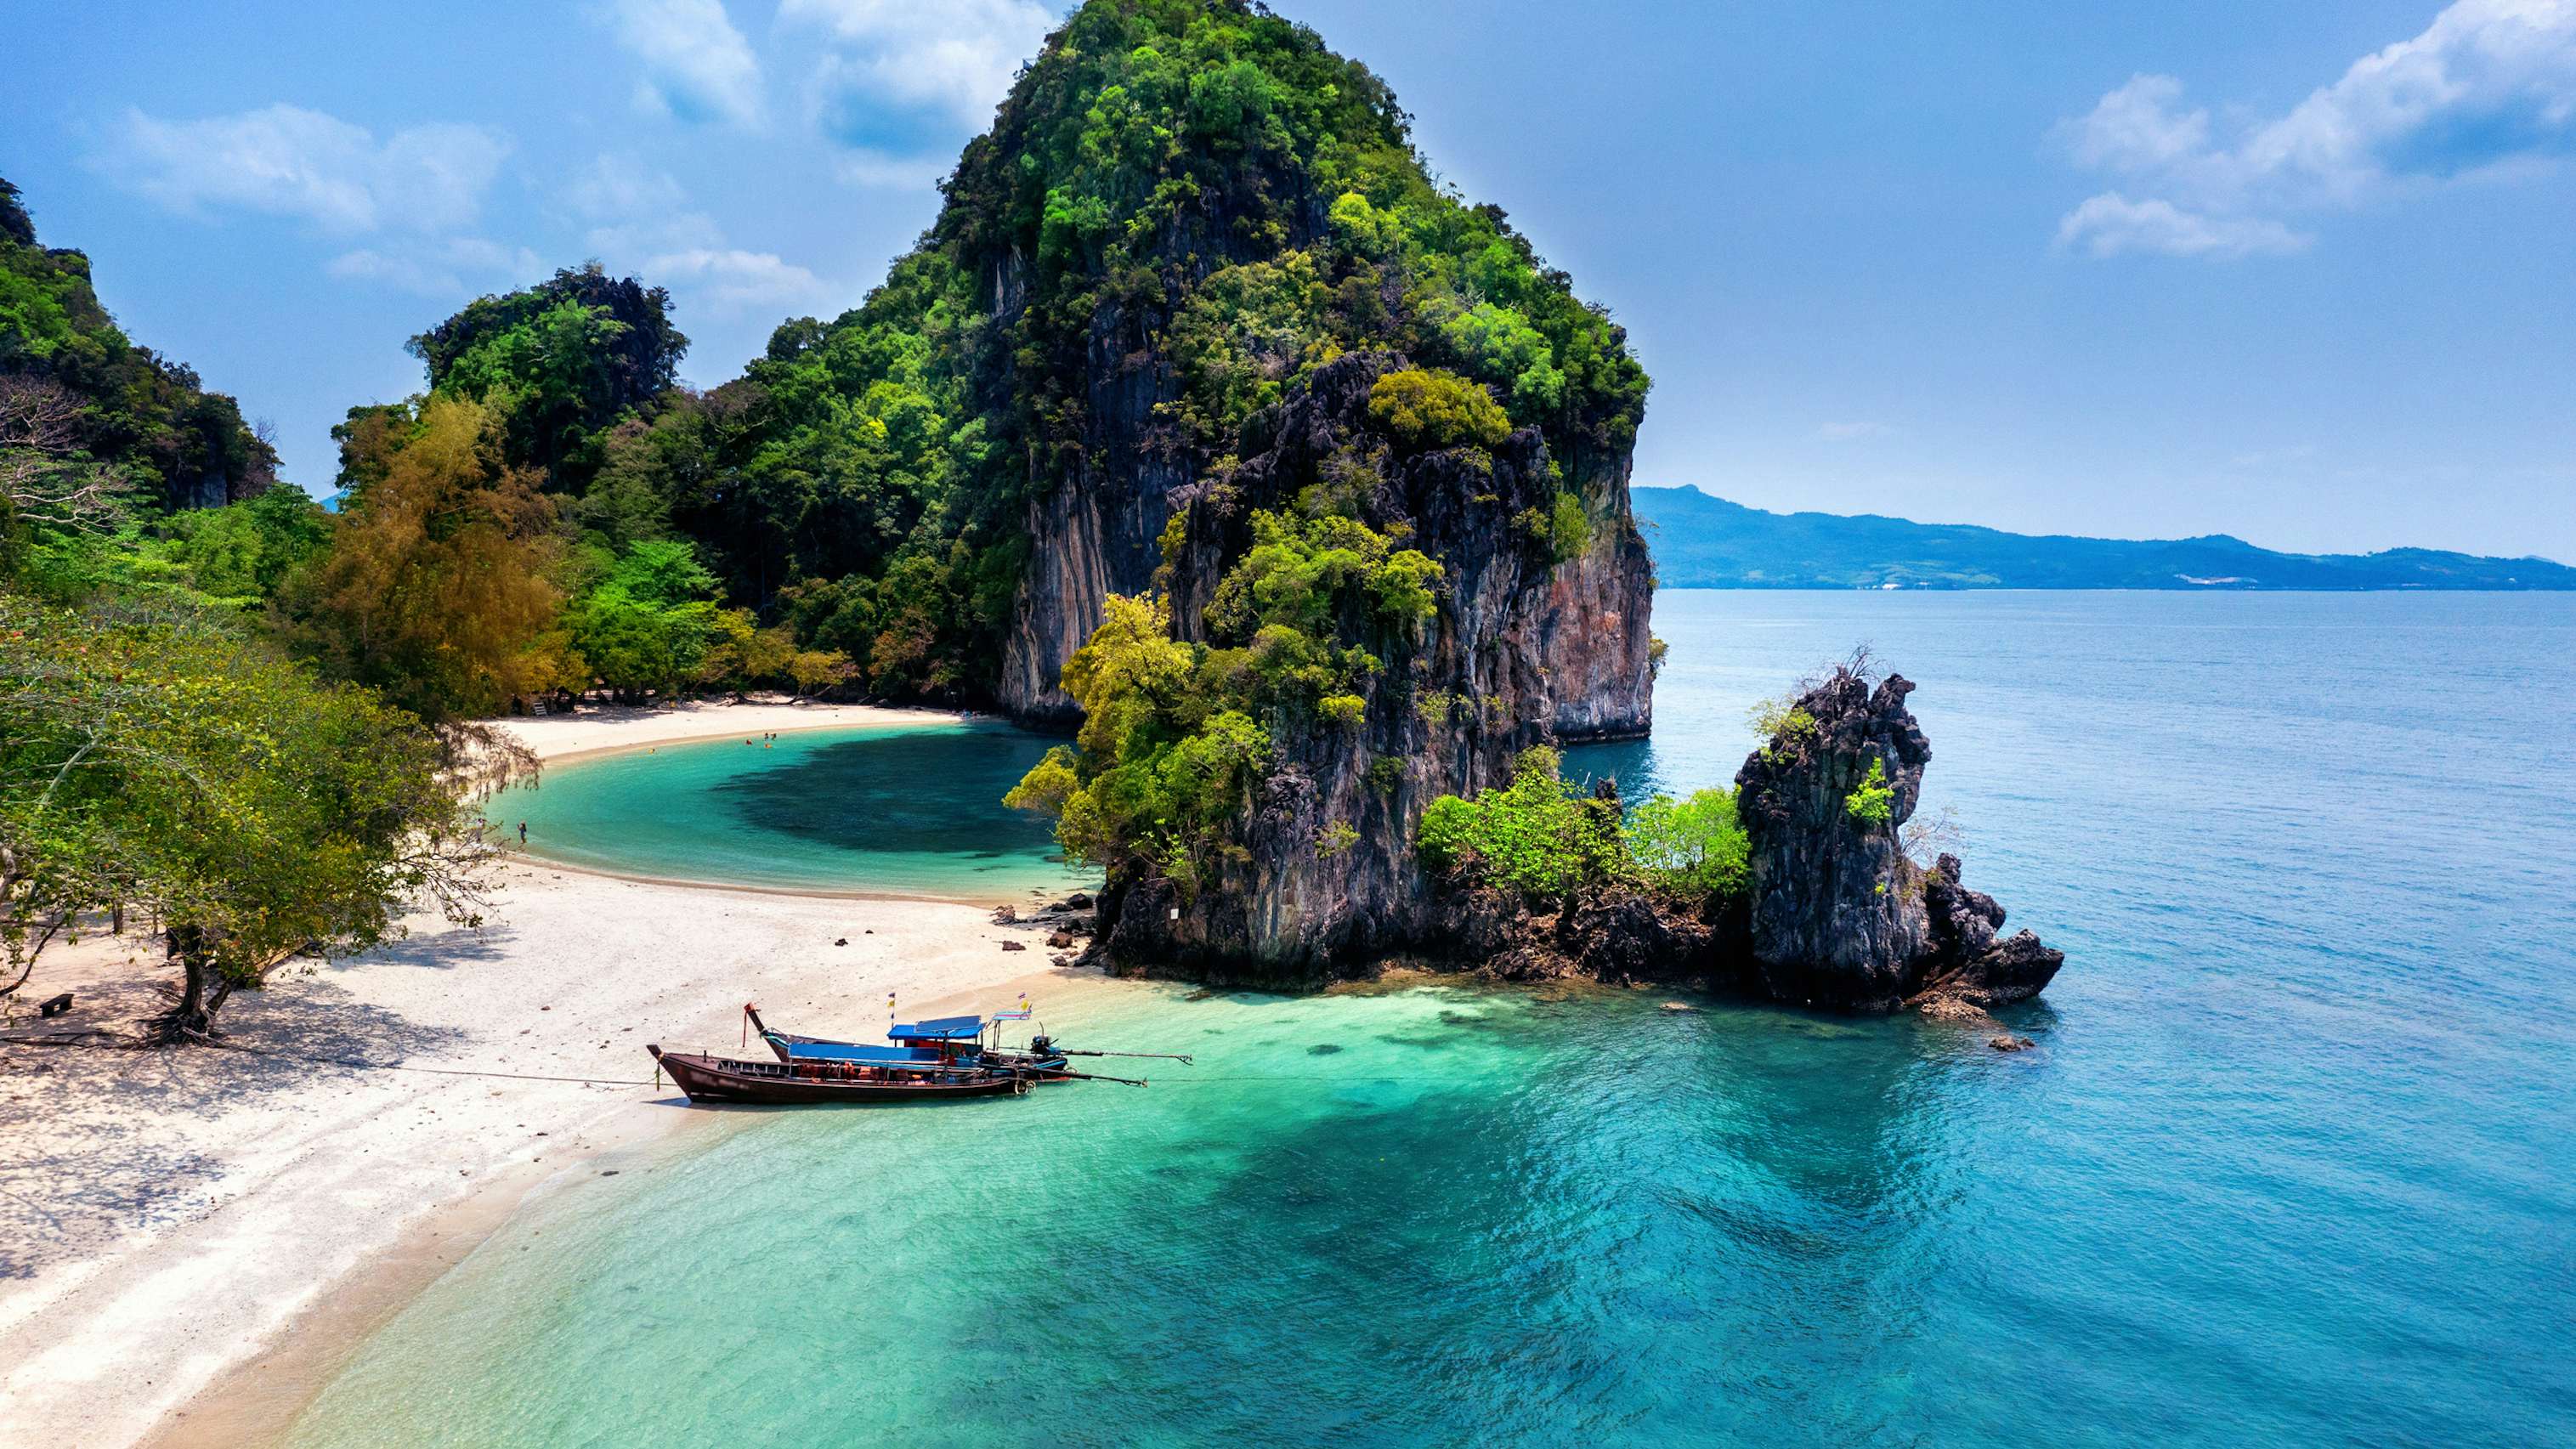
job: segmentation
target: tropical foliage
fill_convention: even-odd
[[[57,387],[79,405],[75,441],[82,457],[114,470],[135,506],[155,512],[246,497],[267,487],[274,477],[276,453],[243,422],[234,399],[204,390],[195,372],[131,341],[102,306],[93,290],[88,259],[78,251],[42,246],[16,186],[0,178],[0,379]]]
[[[1642,803],[1623,820],[1617,800],[1581,792],[1562,780],[1557,752],[1540,746],[1519,755],[1509,784],[1470,798],[1444,795],[1427,806],[1417,830],[1417,844],[1426,867],[1453,878],[1501,889],[1541,902],[1559,902],[1582,888],[1604,886],[1645,887],[1692,908],[1739,897],[1746,885],[1750,847],[1730,789],[1706,789],[1679,800],[1659,794]]]
[[[1065,666],[1062,685],[1086,713],[1076,748],[1054,750],[1006,801],[1058,815],[1058,838],[1072,858],[1096,864],[1143,858],[1188,890],[1226,845],[1228,827],[1269,758],[1275,733],[1355,726],[1365,716],[1365,683],[1383,667],[1378,656],[1351,639],[1401,639],[1434,614],[1440,565],[1353,519],[1329,512],[1253,513],[1253,545],[1222,578],[1205,613],[1210,642],[1186,644],[1173,640],[1169,601],[1111,597],[1103,624]]]
[[[340,430],[348,490],[328,553],[289,585],[280,605],[295,647],[334,677],[365,684],[426,719],[473,717],[499,712],[516,696],[545,692],[566,683],[573,666],[554,633],[565,596],[553,577],[562,546],[552,529],[557,509],[535,473],[504,462],[500,420],[482,403],[434,395],[417,406],[372,410]]]
[[[1424,863],[1435,870],[1463,874],[1485,883],[1533,897],[1561,898],[1581,886],[1630,876],[1635,870],[1621,832],[1616,799],[1597,799],[1569,787],[1560,777],[1560,758],[1554,750],[1536,746],[1517,757],[1509,785],[1474,797],[1442,796],[1425,808],[1416,838]]]
[[[297,954],[360,950],[396,932],[405,905],[424,898],[463,923],[479,918],[484,848],[441,741],[415,717],[357,686],[324,684],[231,622],[185,609],[107,603],[71,611],[0,593],[0,929],[16,989],[46,945],[76,928],[81,913],[115,904],[149,910],[161,923],[183,980],[171,1027],[202,1036],[233,989],[256,985]]]
[[[1872,756],[1865,778],[1845,798],[1846,811],[1854,819],[1868,824],[1883,825],[1890,820],[1893,809],[1894,789],[1887,779],[1883,758]]]

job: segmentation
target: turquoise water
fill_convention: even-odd
[[[1581,766],[1675,789],[1723,780],[1746,748],[1742,706],[1863,637],[1925,687],[1913,700],[1935,744],[1930,793],[1964,819],[1970,875],[2072,956],[2045,1000],[2004,1013],[2039,1049],[1998,1056],[1974,1030],[1906,1019],[1850,1022],[1717,1002],[1666,1013],[1662,994],[1414,989],[1285,1000],[1103,985],[1040,1011],[1060,1033],[1200,1055],[1142,1090],[1075,1084],[1016,1099],[911,1110],[739,1114],[524,1213],[366,1346],[294,1429],[297,1445],[970,1444],[2522,1445],[2576,1441],[2576,864],[2576,726],[2559,679],[2576,650],[2576,601],[2532,597],[1664,594],[1655,623],[1672,646],[1653,744],[1586,751]]]
[[[785,733],[765,746],[738,738],[663,746],[551,766],[536,787],[506,792],[486,812],[513,839],[520,820],[528,823],[531,850],[566,863],[624,874],[784,888],[1002,901],[1070,891],[1097,880],[1064,864],[1055,848],[1049,820],[1001,806],[1000,797],[1057,741],[995,721],[927,722]]]

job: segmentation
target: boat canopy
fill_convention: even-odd
[[[934,1051],[901,1047],[888,1047],[827,1042],[792,1042],[785,1047],[790,1061],[826,1061],[883,1066],[916,1066],[941,1064],[941,1055]]]
[[[915,1041],[966,1041],[980,1039],[985,1023],[979,1016],[960,1016],[928,1020],[915,1024],[893,1026],[888,1034],[890,1039],[898,1042]]]

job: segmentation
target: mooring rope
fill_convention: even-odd
[[[362,1070],[579,1084],[659,1087],[657,1080],[521,1073],[488,1069],[443,1068],[367,1061],[362,1059],[322,1056],[223,1042],[206,1043],[218,1049],[290,1061]],[[1276,1074],[1269,1075],[1167,1076],[1160,1086],[1207,1085],[1238,1083],[1416,1083],[1451,1081],[1455,1078],[1430,1075],[1370,1075]]]
[[[653,1086],[659,1084],[645,1079],[624,1079],[589,1076],[563,1076],[521,1073],[484,1069],[456,1069],[373,1062],[350,1058],[325,1057],[222,1042],[210,1043],[220,1049],[286,1060],[367,1070],[407,1072],[425,1074],[574,1083],[589,1085]]]

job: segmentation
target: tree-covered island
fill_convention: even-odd
[[[1653,576],[1629,503],[1630,456],[1649,385],[1622,332],[1506,220],[1434,179],[1388,86],[1304,28],[1243,0],[1090,0],[1063,22],[949,175],[937,221],[856,309],[783,323],[738,378],[702,392],[675,381],[687,346],[663,289],[589,265],[469,306],[411,338],[422,390],[347,414],[329,512],[274,479],[275,455],[228,400],[124,335],[96,301],[80,254],[43,247],[14,187],[0,190],[0,477],[7,479],[0,892],[13,978],[90,913],[150,911],[181,980],[172,1028],[203,1035],[226,996],[296,953],[366,947],[424,896],[470,918],[482,896],[470,794],[514,762],[474,720],[589,697],[640,703],[751,689],[995,709],[1072,735],[1009,798],[1054,815],[1067,853],[1105,872],[1093,951],[1112,968],[1309,985],[1411,959],[1502,974],[1672,980],[1860,1010],[1943,996],[1985,1005],[2035,993],[2058,960],[2026,935],[1997,946],[2001,910],[1901,848],[1927,749],[1902,704],[1907,683],[1846,666],[1795,693],[1732,789],[1637,804],[1574,794],[1557,778],[1558,745],[1643,734],[1651,724]]]

